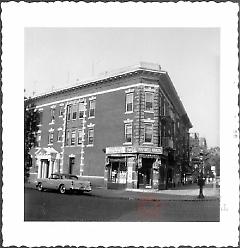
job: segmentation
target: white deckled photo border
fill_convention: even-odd
[[[83,3],[64,2],[44,3],[10,3],[2,3],[2,53],[3,131],[3,218],[3,226],[2,230],[4,246],[54,246],[58,245],[91,246],[173,246],[177,247],[181,245],[198,246],[237,246],[239,219],[238,210],[239,204],[238,145],[239,141],[238,126],[238,5],[230,2],[225,3],[205,2],[192,3],[188,2],[168,3]],[[221,177],[221,205],[220,222],[159,222],[146,223],[82,222],[24,222],[24,193],[23,164],[24,160],[23,143],[24,121],[23,117],[24,77],[24,31],[25,27],[209,27],[220,28],[220,118]],[[117,237],[118,229],[122,235]]]

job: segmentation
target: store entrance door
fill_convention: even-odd
[[[155,160],[154,158],[142,158],[142,166],[138,171],[138,182],[139,188],[152,188],[153,170],[153,164]]]

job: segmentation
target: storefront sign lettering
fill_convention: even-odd
[[[130,153],[141,153],[158,154],[163,154],[163,150],[162,147],[143,147],[139,146],[141,147],[107,147],[106,150],[106,154],[113,154]]]

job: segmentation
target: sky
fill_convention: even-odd
[[[162,70],[167,71],[175,87],[193,126],[190,132],[198,132],[201,137],[206,137],[208,147],[219,146],[219,89],[220,79],[219,75],[220,71],[220,29],[216,28],[25,28],[24,43],[24,78],[26,95],[31,96],[35,94],[43,93],[50,90],[72,85],[79,81],[96,76],[104,72],[133,65],[139,63],[140,61],[160,64]]]

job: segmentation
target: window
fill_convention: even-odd
[[[96,100],[94,99],[95,100],[90,100],[89,116],[90,117],[94,117],[95,115],[95,108]]]
[[[153,111],[153,93],[151,92],[146,92],[145,95],[145,110],[148,111]]]
[[[145,124],[145,135],[144,142],[148,143],[152,143],[153,128],[153,125],[149,123],[150,124]]]
[[[85,109],[84,102],[80,102],[79,105],[79,118],[83,118],[84,116],[84,111]]]
[[[60,142],[62,141],[62,130],[58,130],[57,135],[57,141]]]
[[[41,125],[43,120],[43,112],[41,111],[39,111],[39,125]]]
[[[127,93],[126,96],[126,112],[132,112],[133,110],[133,93]]]
[[[88,131],[88,143],[89,145],[93,145],[94,141],[94,129],[93,128],[89,128]]]
[[[65,142],[68,147],[70,140],[70,132],[68,129],[66,132],[66,135]]]
[[[47,143],[52,144],[53,144],[53,141],[54,135],[53,131],[50,131],[49,134],[49,142]]]
[[[76,135],[76,131],[74,130],[72,130],[71,135],[71,145],[75,145]]]
[[[74,104],[72,107],[72,120],[76,120],[77,116],[77,104]]]
[[[67,120],[70,120],[71,118],[71,105],[68,105],[67,108]]]
[[[125,142],[130,143],[132,142],[132,124],[130,123],[126,124],[125,125]]]
[[[54,122],[55,118],[55,109],[53,107],[51,110],[51,122]]]
[[[78,132],[78,145],[81,145],[83,140],[83,133],[82,129],[79,129]]]
[[[37,135],[37,146],[40,147],[41,135],[39,132]]]
[[[59,111],[59,116],[63,116],[64,111],[64,107],[62,106],[60,106]]]

